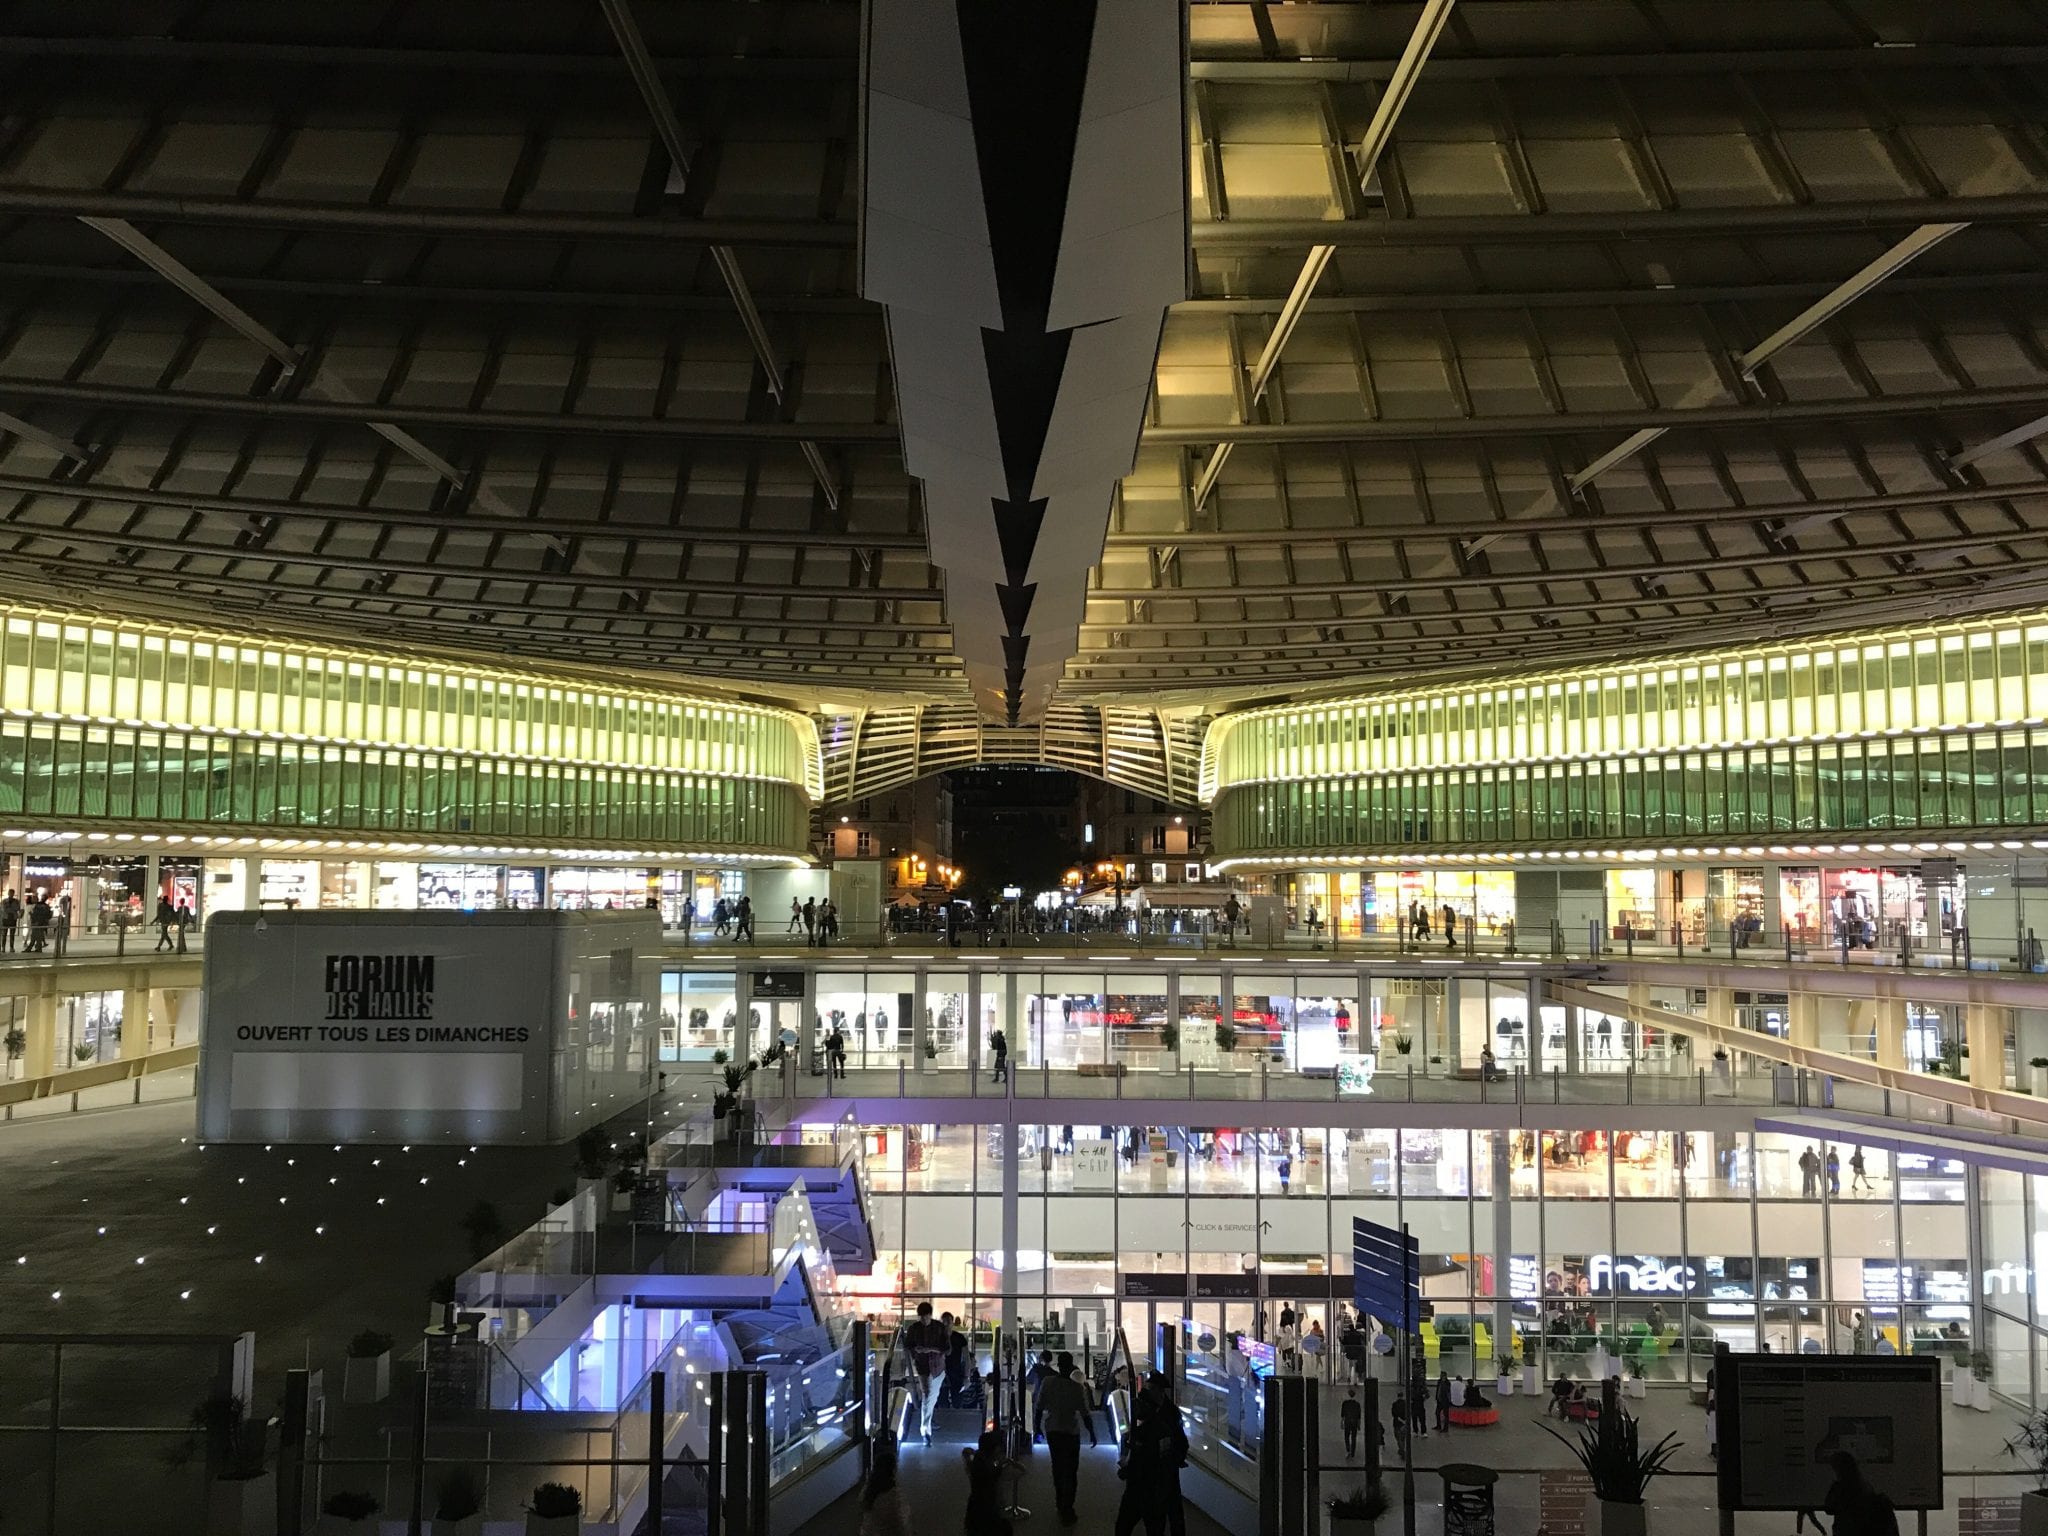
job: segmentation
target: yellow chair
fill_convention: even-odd
[[[1493,1353],[1493,1347],[1490,1332],[1484,1323],[1476,1320],[1473,1325],[1474,1353],[1475,1361],[1491,1360]]]
[[[1441,1342],[1433,1321],[1428,1318],[1420,1321],[1420,1332],[1423,1342],[1423,1354],[1425,1361],[1439,1360],[1441,1352]]]

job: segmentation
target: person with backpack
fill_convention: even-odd
[[[1350,1387],[1340,1407],[1340,1418],[1347,1458],[1357,1459],[1359,1439],[1363,1418],[1362,1406],[1358,1399],[1356,1387]]]

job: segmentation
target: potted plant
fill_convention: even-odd
[[[575,1165],[580,1178],[599,1181],[605,1177],[613,1160],[609,1141],[600,1128],[590,1127],[581,1132],[575,1141]]]
[[[1728,1053],[1724,1048],[1717,1045],[1713,1053],[1711,1069],[1716,1092],[1723,1095],[1732,1094],[1732,1062]]]
[[[1647,1398],[1647,1385],[1644,1367],[1639,1357],[1630,1357],[1627,1362],[1627,1374],[1623,1383],[1624,1394],[1631,1398],[1639,1400]]]
[[[1534,1397],[1542,1390],[1541,1366],[1537,1363],[1537,1343],[1533,1334],[1518,1330],[1516,1338],[1518,1354],[1522,1364],[1522,1389],[1525,1396]]]
[[[1409,1056],[1413,1048],[1413,1038],[1407,1031],[1398,1031],[1393,1039],[1396,1053],[1403,1057]]]
[[[728,1049],[721,1047],[713,1050],[710,1058],[712,1065],[722,1067],[731,1060]]]
[[[73,1053],[75,1060],[82,1065],[92,1060],[97,1052],[96,1042],[86,1041],[75,1045]]]
[[[359,1531],[377,1512],[380,1503],[373,1495],[344,1489],[329,1496],[323,1506],[323,1518],[320,1524],[321,1536],[337,1535]]]
[[[938,1054],[938,1049],[935,1042],[928,1035],[923,1042],[923,1056],[928,1061],[936,1061]]]
[[[1380,1482],[1375,1479],[1362,1489],[1334,1496],[1327,1500],[1329,1536],[1368,1536],[1373,1530],[1377,1519],[1389,1510],[1389,1500]]]
[[[2030,1059],[2030,1091],[2034,1096],[2048,1098],[2048,1056],[2038,1056]]]
[[[20,1025],[9,1027],[4,1036],[0,1036],[0,1045],[4,1045],[5,1056],[8,1066],[8,1076],[11,1078],[19,1074],[19,1064],[24,1056],[27,1042],[26,1032]]]
[[[276,1491],[265,1457],[268,1424],[247,1418],[242,1398],[224,1391],[209,1396],[194,1408],[190,1420],[209,1472],[207,1531],[215,1536],[237,1536],[275,1523]]]
[[[581,1493],[575,1486],[559,1483],[543,1483],[534,1489],[527,1509],[526,1536],[579,1536],[581,1525]]]
[[[364,1330],[352,1338],[347,1345],[344,1372],[344,1402],[354,1404],[381,1402],[389,1395],[392,1335],[374,1330]]]
[[[475,1476],[466,1468],[457,1467],[445,1474],[437,1484],[433,1526],[434,1536],[482,1536],[482,1505],[481,1492]]]
[[[1180,1035],[1178,1025],[1170,1020],[1159,1026],[1158,1036],[1162,1050],[1169,1054],[1177,1053],[1180,1045]]]
[[[2023,1493],[2020,1500],[2020,1536],[2048,1536],[2048,1409],[2035,1409],[2022,1420],[2017,1431],[2005,1444],[2004,1453],[2024,1462],[2037,1484],[2036,1488]]]
[[[1970,1357],[1970,1406],[1979,1411],[1989,1411],[1992,1405],[1990,1382],[1992,1371],[1992,1363],[1988,1353],[1977,1349]]]
[[[639,1177],[633,1168],[622,1167],[613,1174],[611,1184],[611,1211],[615,1214],[631,1212],[633,1193]]]
[[[1584,1425],[1576,1440],[1542,1426],[1569,1449],[1585,1470],[1594,1491],[1587,1510],[1600,1536],[1643,1536],[1647,1529],[1646,1489],[1652,1479],[1666,1470],[1680,1443],[1672,1432],[1645,1450],[1641,1445],[1638,1420],[1623,1410]]]

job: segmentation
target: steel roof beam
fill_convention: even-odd
[[[1451,13],[1456,0],[1427,0],[1369,123],[1352,173],[1360,187],[1370,185],[1396,124]],[[1246,415],[1262,401],[1286,347],[1337,247],[1326,243],[1312,244],[1252,371],[1244,401]],[[1193,508],[1198,511],[1205,504],[1230,456],[1232,444],[1227,441],[1215,445],[1193,488]],[[1341,158],[1341,149],[1333,146],[1332,153]]]
[[[1882,233],[1938,222],[2027,226],[2048,219],[2048,193],[2020,193],[2011,195],[1754,205],[1629,213],[1574,213],[1450,215],[1344,220],[1302,219],[1237,219],[1195,223],[1191,238],[1197,250],[1275,250],[1329,243],[1337,246],[1390,247],[1509,244],[1525,241],[1585,243],[1589,241],[1632,242],[1660,238],[1702,238],[1867,230]]]
[[[670,245],[851,249],[856,241],[852,222],[685,218],[642,219],[624,215],[489,213],[458,209],[376,207],[87,191],[48,191],[0,185],[0,213],[61,218],[105,217],[147,223],[287,230],[329,230],[355,234],[649,242]]]
[[[758,441],[798,443],[807,438],[838,443],[887,443],[897,440],[893,424],[869,422],[817,423],[582,415],[382,404],[367,406],[335,401],[287,400],[21,378],[0,378],[0,396],[59,404],[124,407],[153,414],[203,415],[308,421],[343,421],[365,425],[371,413],[393,425],[443,428],[457,431],[587,435],[690,441]]]
[[[217,495],[0,473],[0,490],[81,503],[96,503],[251,518],[304,518],[460,533],[549,536],[608,543],[821,547],[922,552],[926,546],[920,533],[868,533],[822,528],[737,527],[607,522],[561,517],[483,516],[470,512],[289,501],[227,494]]]
[[[1673,409],[1603,410],[1557,414],[1298,422],[1279,424],[1182,424],[1147,427],[1143,442],[1153,446],[1197,445],[1225,440],[1243,443],[1429,442],[1450,439],[1511,438],[1650,429],[1676,431],[1696,427],[1769,427],[1811,422],[1943,415],[1965,411],[2048,406],[2048,384],[2029,384],[1960,391],[1942,391],[1829,400],[1803,400],[1791,405],[1734,405]],[[9,387],[0,380],[0,395]]]
[[[631,9],[630,0],[598,0],[676,174],[686,181],[690,173],[690,160],[674,108]],[[711,254],[764,374],[767,390],[779,405],[785,404],[785,378],[737,255],[731,244],[713,244]],[[805,440],[798,445],[829,508],[838,509],[841,495],[837,480],[815,441]]]

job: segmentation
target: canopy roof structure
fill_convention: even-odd
[[[194,1],[170,14],[93,2],[13,6],[0,29],[0,594],[100,611],[680,684],[821,712],[962,706],[1011,731],[1061,707],[1201,714],[1232,705],[2039,605],[2048,586],[2048,245],[2048,14],[2019,2],[1910,7],[1870,0],[1528,0],[1188,4],[1181,33],[1072,0],[1035,8],[1087,53],[1058,102],[1019,107],[986,57],[990,28],[958,27],[960,96],[935,100],[923,186],[862,180],[878,89],[861,6],[832,0],[273,6]],[[1179,50],[1185,95],[1159,108],[1160,49]],[[928,240],[878,239],[882,193]],[[1143,282],[1081,281],[1113,258],[1143,264]],[[904,2],[874,12],[959,19],[966,9]]]

